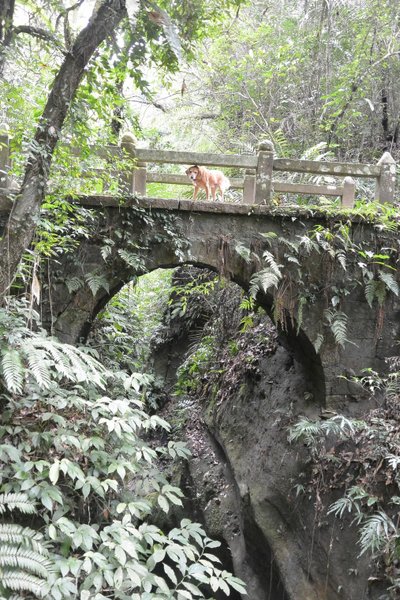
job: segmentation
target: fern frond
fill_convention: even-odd
[[[369,306],[372,308],[373,302],[375,295],[375,293],[376,283],[374,279],[371,279],[366,283],[365,288],[365,297]]]
[[[65,344],[60,344],[60,346],[70,362],[71,370],[69,377],[71,379],[78,382],[88,381],[92,381],[104,389],[104,383],[102,376],[105,372],[104,366],[98,361],[87,353],[75,347]]]
[[[342,518],[345,511],[351,512],[353,507],[353,502],[350,497],[345,496],[340,498],[329,506],[327,514],[333,513],[336,517]]]
[[[5,352],[2,357],[1,368],[6,387],[10,392],[17,393],[21,393],[23,388],[24,372],[24,368],[22,362],[20,353],[15,349],[11,348]]]
[[[298,254],[301,241],[297,242],[286,238],[282,236],[281,235],[278,239],[279,243],[284,245],[290,249],[296,254]]]
[[[7,509],[11,511],[14,510],[18,510],[23,513],[28,514],[32,514],[36,512],[36,508],[34,503],[28,498],[27,494],[21,493],[7,493],[5,494],[0,494],[0,514],[4,513]]]
[[[85,279],[94,297],[101,288],[105,289],[108,294],[109,292],[109,284],[105,277],[101,275],[94,273],[86,273]]]
[[[343,250],[340,250],[336,251],[336,258],[343,269],[345,272],[347,268],[346,261],[346,254]]]
[[[386,543],[389,539],[391,535],[395,535],[397,531],[395,525],[388,515],[382,511],[379,512],[367,518],[360,531],[360,537],[359,541],[361,548],[360,556],[369,550],[373,554],[380,550]]]
[[[245,262],[250,263],[251,261],[251,253],[250,249],[242,244],[238,244],[236,245],[235,246],[235,251]]]
[[[70,365],[67,355],[62,351],[63,347],[61,344],[61,350],[59,347],[59,343],[55,342],[55,340],[46,338],[38,338],[31,341],[32,345],[36,348],[41,348],[44,350],[48,357],[52,359],[55,367],[58,373],[65,377],[68,377],[70,372]]]
[[[320,253],[320,249],[319,245],[306,235],[299,237],[299,246],[304,248],[307,254],[310,254],[312,250],[316,250]]]
[[[267,264],[269,268],[269,270],[273,273],[279,278],[281,278],[281,272],[280,267],[282,266],[278,264],[274,255],[269,251],[265,251],[263,254],[263,258]]]
[[[46,359],[45,354],[33,344],[30,339],[29,342],[25,342],[23,349],[28,363],[30,373],[41,388],[48,389],[51,384],[51,376]]]
[[[342,347],[343,347],[347,341],[347,323],[348,319],[346,314],[342,311],[330,310],[328,309],[324,311],[324,315],[328,322],[336,343]]]
[[[276,233],[271,231],[269,232],[259,234],[266,240],[269,245],[271,245],[272,240],[277,239],[278,237]]]
[[[118,252],[119,256],[130,266],[136,269],[141,266],[142,262],[142,259],[138,255],[131,252],[129,252],[125,250],[119,249]]]
[[[73,293],[73,292],[78,290],[83,286],[83,282],[81,278],[77,277],[70,277],[72,278],[68,278],[65,280],[65,284],[67,288],[69,293]]]
[[[261,289],[265,292],[271,287],[277,287],[280,279],[277,275],[268,268],[260,271],[251,277],[249,293],[255,299],[257,294]]]
[[[41,598],[44,598],[46,593],[45,581],[35,576],[22,571],[5,569],[4,570],[0,568],[0,581],[3,586],[13,591],[27,591]]]
[[[0,524],[0,548],[5,544],[11,544],[23,546],[27,548],[30,548],[36,552],[45,556],[49,553],[43,544],[43,536],[38,532],[26,527],[16,524],[12,524]]]
[[[108,257],[112,254],[112,245],[106,245],[102,246],[100,251],[103,261],[106,262]]]
[[[321,423],[316,421],[312,421],[305,417],[303,418],[292,427],[290,429],[288,440],[290,442],[296,441],[300,439],[304,439],[307,443],[311,443],[315,438],[320,436],[322,432]]]
[[[387,289],[388,289],[397,296],[399,296],[399,286],[393,275],[391,273],[387,273],[383,271],[379,271],[379,277],[382,282],[386,285]]]
[[[0,570],[3,568],[10,567],[14,569],[19,569],[23,571],[27,571],[42,578],[47,578],[48,573],[52,568],[52,564],[47,557],[32,550],[26,549],[19,546],[9,545],[3,545],[0,550]]]
[[[320,333],[319,333],[313,342],[313,345],[316,353],[318,354],[321,348],[322,344],[324,340],[324,336]]]

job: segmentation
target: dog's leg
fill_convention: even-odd
[[[193,201],[196,201],[197,196],[198,192],[198,188],[199,189],[195,184],[194,189]]]
[[[209,184],[207,184],[206,187],[206,200],[208,201],[210,197],[211,189]]]

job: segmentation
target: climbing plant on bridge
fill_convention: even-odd
[[[391,235],[389,228],[386,240],[357,241],[354,235],[355,225],[349,220],[344,222],[340,219],[328,226],[318,225],[292,240],[269,231],[261,235],[267,248],[261,253],[242,246],[237,246],[236,251],[256,271],[251,279],[249,293],[255,300],[259,293],[269,293],[273,298],[273,312],[275,322],[285,330],[289,324],[299,332],[302,326],[305,308],[322,296],[326,305],[323,315],[323,323],[325,330],[321,328],[313,342],[317,353],[326,339],[326,331],[330,331],[336,344],[341,347],[350,342],[348,331],[348,317],[344,309],[346,297],[357,288],[361,288],[371,309],[376,307],[377,313],[376,325],[378,336],[384,316],[384,303],[389,293],[399,297],[399,283],[396,277],[396,268],[399,252],[397,235]],[[315,272],[305,271],[302,267],[302,260],[311,255],[315,255]],[[341,285],[335,284],[333,274],[340,272]],[[322,271],[328,276],[322,281],[320,277]],[[394,223],[395,230],[398,224]]]

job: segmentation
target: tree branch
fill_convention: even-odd
[[[30,35],[49,42],[54,43],[57,47],[61,49],[65,52],[65,51],[60,41],[50,32],[42,28],[25,25],[14,27],[13,31],[13,35],[17,35],[23,33]]]

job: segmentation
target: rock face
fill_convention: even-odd
[[[254,600],[354,600],[378,598],[382,590],[373,592],[368,583],[371,568],[366,558],[358,559],[357,532],[348,522],[330,516],[322,521],[316,515],[313,498],[298,492],[310,477],[306,450],[301,444],[291,445],[288,441],[288,429],[302,414],[312,418],[321,418],[321,407],[316,402],[315,386],[303,364],[277,341],[276,333],[271,323],[265,316],[261,316],[245,335],[238,335],[235,325],[238,321],[232,306],[228,309],[231,339],[222,344],[224,303],[216,299],[212,322],[206,328],[205,333],[214,332],[215,349],[213,369],[207,367],[196,374],[195,392],[174,401],[185,407],[186,421],[186,436],[193,455],[185,481],[187,494],[191,497],[193,516],[202,520],[211,536],[222,540],[236,574],[247,582],[249,599]],[[187,348],[179,335],[168,336],[168,344],[153,347],[156,369],[166,361],[165,353],[173,353],[176,365],[180,351],[183,362]],[[348,407],[350,414],[367,407],[363,404]],[[237,316],[239,297],[238,292],[232,291]],[[327,506],[338,497],[333,495],[323,499]],[[169,373],[168,384],[174,383]]]

